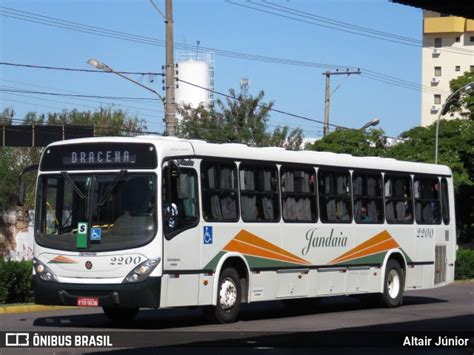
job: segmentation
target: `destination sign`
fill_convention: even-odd
[[[66,165],[94,164],[121,164],[119,163],[134,165],[132,164],[136,164],[136,155],[127,150],[108,150],[102,151],[79,150],[75,151],[71,151],[69,155],[63,157],[63,164]]]
[[[157,167],[157,159],[156,150],[153,145],[149,144],[135,143],[88,143],[84,144],[72,144],[56,146],[47,148],[43,156],[40,167],[41,171],[74,170],[99,169],[153,169]]]

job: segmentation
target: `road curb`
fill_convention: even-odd
[[[74,309],[78,307],[66,306],[54,306],[36,305],[32,304],[30,305],[18,305],[4,306],[0,306],[0,314],[24,313],[37,312],[44,311],[59,310],[70,309]]]
[[[454,284],[461,284],[470,283],[474,283],[474,279],[468,279],[464,280],[456,280],[455,279]]]

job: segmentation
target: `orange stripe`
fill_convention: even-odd
[[[298,261],[298,263],[307,264],[311,264],[303,259],[275,245],[249,232],[245,230],[241,230],[234,239],[248,243],[278,254],[294,259]]]
[[[343,258],[339,258],[335,261],[331,262],[332,263],[339,263],[343,261],[346,261],[363,257],[369,255],[378,253],[390,249],[399,247],[398,243],[393,239],[391,238],[371,247],[367,248],[366,249],[345,257]]]
[[[391,237],[389,233],[385,230],[384,230],[361,244],[341,255],[335,259],[330,262],[333,263],[340,261],[340,259],[343,259],[350,256],[355,253],[357,253],[362,250],[372,246],[386,240],[391,239]]]
[[[255,256],[287,262],[295,264],[301,264],[301,263],[291,258],[286,257],[265,249],[260,248],[246,243],[242,243],[234,239],[229,242],[223,249],[230,252],[239,252],[243,254]]]
[[[59,255],[50,260],[50,262],[61,263],[75,263],[78,262],[74,260],[64,256],[60,255]]]
[[[259,249],[266,253],[270,252],[275,254],[278,255],[279,258],[284,258],[282,259],[288,258],[286,259],[291,259],[293,263],[304,264],[309,264],[309,263],[297,257],[290,256],[284,255],[282,253],[270,251],[269,250],[253,244],[245,242],[240,240],[234,239],[237,242],[243,244],[248,245],[255,248]]]

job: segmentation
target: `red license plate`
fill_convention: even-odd
[[[77,306],[82,307],[98,307],[99,305],[99,301],[98,297],[78,297],[77,302]]]

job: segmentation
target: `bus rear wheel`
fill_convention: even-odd
[[[138,308],[121,308],[103,307],[104,314],[111,320],[119,323],[133,320],[136,316],[139,310]]]
[[[384,290],[381,298],[382,304],[386,307],[391,308],[400,306],[402,303],[404,288],[404,274],[402,269],[399,263],[395,260],[389,260],[387,264],[386,269],[384,280]]]
[[[239,274],[234,268],[226,268],[221,273],[219,279],[217,291],[217,299],[216,306],[206,308],[207,315],[213,320],[222,324],[236,322],[240,310],[241,298],[241,286]]]

